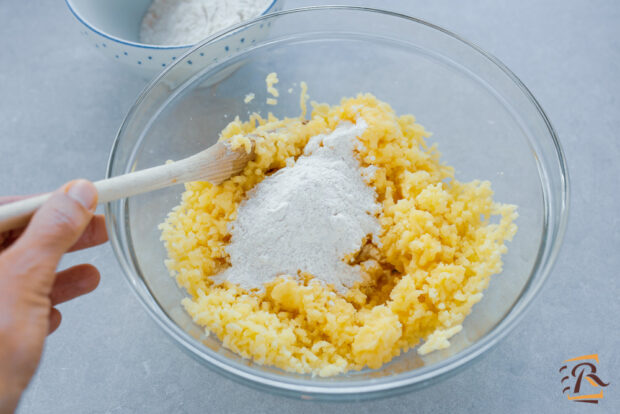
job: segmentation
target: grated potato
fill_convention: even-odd
[[[221,140],[230,140],[234,147],[251,146],[246,134],[253,134],[256,156],[241,173],[217,186],[204,182],[187,183],[181,204],[173,209],[160,227],[169,258],[165,263],[177,282],[191,295],[182,303],[195,322],[216,335],[225,347],[260,364],[272,365],[293,372],[329,376],[366,367],[376,368],[425,340],[417,351],[422,354],[449,346],[449,338],[461,330],[461,323],[481,297],[491,275],[501,272],[505,244],[516,232],[516,206],[493,202],[490,182],[486,181],[460,182],[453,178],[453,169],[440,162],[440,153],[426,142],[430,134],[409,115],[397,116],[389,105],[367,94],[345,99],[338,105],[314,104],[310,119],[296,118],[277,119],[271,114],[265,119],[255,114],[246,123],[236,119],[221,132]],[[292,163],[312,136],[330,132],[342,121],[354,121],[361,116],[369,125],[360,139],[363,145],[357,155],[362,167],[376,166],[376,174],[365,179],[376,189],[382,208],[379,218],[382,227],[379,246],[367,242],[360,252],[354,252],[346,259],[362,266],[363,280],[343,296],[306,274],[280,277],[266,285],[263,291],[246,291],[228,283],[216,287],[209,278],[229,265],[225,247],[229,239],[228,224],[235,219],[237,208],[249,190],[274,171]],[[301,102],[305,114],[305,84]],[[499,216],[499,224],[491,224],[492,216]]]

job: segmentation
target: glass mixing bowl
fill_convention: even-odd
[[[299,81],[307,81],[311,100],[333,104],[360,92],[370,92],[388,103],[400,114],[410,113],[433,134],[431,141],[437,143],[445,161],[454,167],[459,180],[491,179],[497,201],[519,205],[518,231],[507,251],[503,273],[493,277],[484,297],[465,320],[463,331],[451,339],[452,347],[421,357],[413,349],[377,370],[368,369],[328,378],[294,374],[248,361],[223,348],[219,341],[194,323],[179,303],[187,294],[176,285],[164,266],[165,253],[157,226],[180,200],[181,185],[106,205],[107,224],[113,248],[130,283],[152,317],[179,346],[212,369],[256,388],[305,399],[356,400],[385,396],[427,385],[467,365],[491,348],[513,328],[545,281],[559,249],[567,218],[568,182],[566,164],[556,134],[539,104],[523,84],[502,63],[457,36],[431,24],[399,14],[354,7],[322,7],[285,11],[262,17],[213,36],[181,58],[150,84],[127,115],[113,146],[107,173],[109,177],[187,157],[214,143],[220,130],[237,115],[243,118],[253,111],[291,117],[299,114]],[[280,96],[278,106],[266,106],[265,76],[272,71],[278,72]],[[257,28],[270,27],[267,37],[253,38]],[[254,92],[257,98],[245,105],[244,96]]]

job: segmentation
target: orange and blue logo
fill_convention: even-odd
[[[563,376],[561,382],[564,387],[562,391],[566,395],[569,401],[598,404],[599,400],[603,399],[603,388],[610,385],[604,382],[597,373],[597,364],[599,364],[598,354],[591,354],[569,359],[563,362],[566,364],[562,366],[559,371]]]

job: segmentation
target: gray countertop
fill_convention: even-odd
[[[62,266],[85,262],[94,263],[102,272],[101,286],[87,297],[59,306],[64,318],[61,328],[49,338],[41,366],[19,406],[21,413],[155,413],[239,412],[302,413],[339,411],[343,413],[525,412],[620,412],[620,300],[620,220],[619,216],[620,136],[620,3],[616,0],[546,0],[400,1],[348,2],[392,9],[416,16],[456,32],[498,57],[524,81],[546,110],[559,135],[567,157],[572,183],[572,194],[569,224],[562,252],[546,286],[518,327],[485,357],[457,375],[420,391],[379,401],[335,405],[296,401],[257,392],[213,373],[178,349],[147,315],[126,283],[109,245],[67,256]],[[45,191],[75,177],[102,178],[113,138],[125,114],[145,84],[80,39],[78,28],[62,0],[0,0],[0,195],[21,194]],[[611,383],[598,406],[570,402],[562,394],[558,369],[566,358],[598,352],[600,359],[599,374]],[[327,3],[326,1],[289,1],[286,6]]]

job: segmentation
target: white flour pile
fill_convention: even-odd
[[[362,169],[355,158],[353,150],[358,142],[357,138],[368,126],[362,118],[356,124],[344,123],[328,135],[319,135],[311,139],[294,165],[281,169],[271,176],[266,178],[251,191],[248,199],[239,206],[236,220],[230,225],[231,241],[226,250],[230,257],[231,267],[212,278],[218,284],[226,280],[238,284],[245,289],[262,288],[263,284],[283,274],[295,277],[299,271],[310,273],[326,284],[331,284],[341,293],[361,279],[359,267],[346,264],[342,258],[359,250],[366,236],[371,235],[375,239],[381,227],[375,215],[381,207],[376,201],[376,192],[364,182],[363,177],[374,172],[371,168]]]
[[[211,34],[227,27],[258,16],[266,10],[273,0],[154,0],[143,19],[140,32],[140,41],[145,44],[162,45],[185,45],[194,44],[202,40]]]

